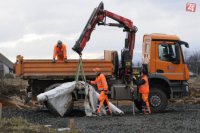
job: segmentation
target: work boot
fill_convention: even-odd
[[[150,107],[147,107],[148,113],[151,114],[151,110]]]
[[[112,113],[109,111],[108,110],[107,115],[112,116]]]
[[[96,113],[97,116],[102,116],[102,114],[100,113]]]
[[[96,109],[95,114],[97,116],[101,116],[101,113],[98,112],[98,109]]]
[[[142,106],[142,110],[141,110],[140,114],[144,114],[145,112],[145,108],[146,107]]]
[[[145,115],[151,114],[150,108],[149,107],[145,107],[144,112]]]

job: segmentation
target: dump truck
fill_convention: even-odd
[[[130,100],[134,101],[137,108],[141,110],[141,104],[137,88],[133,93],[130,85],[133,81],[133,77],[139,69],[134,68],[132,63],[135,40],[135,35],[137,31],[137,28],[132,21],[109,11],[105,10],[102,1],[98,7],[94,9],[82,33],[72,49],[78,53],[81,57],[84,48],[89,40],[96,25],[102,25],[122,28],[127,34],[124,47],[121,51],[121,61],[119,61],[118,52],[116,51],[104,51],[104,59],[82,59],[77,60],[69,59],[67,63],[60,61],[53,64],[51,60],[33,59],[23,59],[23,56],[17,56],[17,60],[15,64],[15,69],[16,75],[28,81],[29,85],[27,88],[27,92],[32,94],[33,97],[43,92],[54,88],[61,83],[74,81],[77,73],[77,68],[80,61],[81,60],[86,78],[90,80],[95,78],[95,74],[92,70],[92,68],[99,67],[105,75],[107,79],[109,87],[109,98],[116,100]],[[189,47],[188,43],[183,41],[177,35],[171,35],[154,33],[144,35],[142,47],[142,62],[149,72],[149,80],[150,90],[149,99],[152,112],[162,112],[167,107],[168,99],[177,98],[181,98],[188,95],[188,85],[187,81],[189,78],[188,68],[184,61],[182,47]],[[84,99],[84,91],[75,91],[73,94],[74,100]],[[119,23],[106,23],[106,18],[108,17],[118,22]]]

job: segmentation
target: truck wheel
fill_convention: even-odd
[[[46,100],[45,105],[50,112],[54,114],[58,114],[56,110],[48,103],[48,100],[47,102]],[[45,92],[49,91],[59,86],[60,84],[61,86],[61,83],[57,83],[52,85],[51,85],[45,89]],[[73,109],[73,104],[74,106],[73,102],[74,104],[73,98],[72,100],[67,111],[66,110],[65,115],[69,115]]]
[[[153,87],[151,89],[150,87],[149,102],[151,107],[151,111],[154,112],[160,112],[164,111],[168,103],[166,94],[161,90],[157,88]]]

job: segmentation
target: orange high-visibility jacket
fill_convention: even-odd
[[[145,94],[149,93],[149,85],[147,75],[143,75],[141,79],[142,79],[146,82],[144,84],[139,87],[139,93],[141,93]]]
[[[98,77],[97,76],[95,80],[90,82],[92,84],[97,84],[98,90],[101,91],[103,90],[106,91],[108,90],[108,87],[106,79],[104,75],[104,74],[101,73]]]
[[[67,48],[65,44],[62,44],[62,45],[61,49],[57,47],[57,43],[54,47],[54,51],[53,58],[56,58],[57,56],[58,60],[62,61],[66,58],[67,60]]]

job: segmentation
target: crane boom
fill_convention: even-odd
[[[133,25],[133,22],[129,19],[125,18],[121,16],[106,10],[104,10],[104,5],[102,1],[97,8],[95,8],[90,17],[85,27],[84,28],[82,33],[76,42],[72,49],[78,53],[80,55],[82,55],[82,52],[83,50],[90,38],[91,34],[95,28],[96,25],[104,25],[117,27],[124,28],[123,31],[127,33],[126,39],[125,40],[125,44],[124,48],[121,52],[121,63],[122,69],[120,69],[118,77],[120,74],[123,79],[124,77],[126,82],[127,81],[131,78],[132,70],[132,63],[133,53],[135,42],[135,34],[137,31],[137,27]],[[106,17],[110,18],[118,22],[119,23],[106,23]]]
[[[95,28],[96,25],[106,25],[110,26],[123,27],[126,32],[128,33],[127,37],[128,41],[128,46],[131,57],[133,56],[133,52],[135,40],[135,33],[137,32],[137,28],[134,26],[132,21],[128,19],[111,12],[106,10],[104,10],[104,5],[102,1],[97,8],[95,8],[90,17],[79,38],[76,42],[73,48],[71,48],[79,54],[79,55],[83,53],[82,52],[87,42],[89,41],[91,34]],[[115,22],[114,24],[112,23],[106,24],[105,21],[106,17],[108,17],[118,22],[120,22],[116,24]]]
[[[81,55],[84,48],[86,44],[89,40],[92,32],[94,29],[96,25],[100,20],[98,20],[100,12],[100,10],[103,10],[104,9],[103,5],[104,6],[102,2],[101,2],[98,7],[94,9],[88,21],[81,34],[79,38],[76,42],[72,49],[78,53],[80,55]]]

